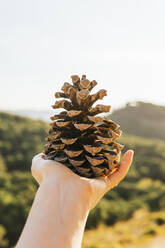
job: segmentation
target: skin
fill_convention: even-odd
[[[24,228],[16,247],[17,248],[61,248],[80,248],[81,246],[84,230],[88,215],[90,210],[95,207],[104,194],[119,184],[125,177],[131,165],[133,157],[133,151],[129,150],[124,155],[121,163],[118,169],[111,175],[105,178],[89,179],[79,176],[75,174],[65,166],[57,162],[43,159],[44,154],[39,154],[34,157],[32,161],[32,175],[40,185],[37,192],[31,209]]]

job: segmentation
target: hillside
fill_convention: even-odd
[[[110,227],[104,225],[100,225],[97,229],[93,230],[89,230],[85,232],[83,243],[83,248],[164,248],[165,240],[165,211],[153,212],[149,212],[145,209],[139,209],[134,213],[132,218],[126,221],[121,221]]]
[[[9,114],[4,112],[0,112],[0,154],[3,158],[8,170],[13,170],[17,169],[22,170],[29,170],[30,166],[29,162],[34,155],[39,152],[43,150],[43,146],[42,146],[48,125],[42,121],[35,121],[25,117],[21,117],[17,115]]]
[[[125,133],[143,137],[151,138],[155,138],[165,140],[165,107],[152,104],[150,103],[138,102],[134,104],[127,104],[125,108],[119,109],[112,113],[109,117],[116,121],[120,124],[121,128]]]
[[[151,138],[155,138],[165,140],[165,107],[156,105],[149,103],[139,102],[135,102],[137,103],[129,103],[123,108],[117,110],[108,116],[119,123],[120,123],[121,128],[125,133],[143,137]],[[54,111],[50,109],[49,111],[15,111],[9,111],[12,113],[17,114],[22,116],[26,116],[33,119],[38,120],[42,120],[46,122],[50,122],[50,116],[53,115]]]
[[[0,115],[0,217],[0,248],[11,248],[17,241],[24,224],[35,194],[37,187],[30,173],[31,160],[33,155],[43,150],[45,134],[48,124],[41,121],[37,121],[22,117],[1,112]],[[139,209],[144,208],[150,212],[164,209],[165,203],[165,168],[164,164],[165,158],[165,142],[160,140],[143,138],[124,134],[121,139],[121,143],[125,144],[125,149],[135,149],[135,159],[126,179],[119,186],[108,193],[105,196],[97,206],[90,214],[87,224],[86,229],[98,228],[102,223],[107,226],[112,226],[120,221],[124,221],[130,219],[133,214]]]

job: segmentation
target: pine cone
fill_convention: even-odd
[[[94,178],[108,175],[114,172],[119,165],[118,156],[123,147],[123,146],[115,141],[120,137],[121,133],[119,129],[119,125],[106,117],[100,116],[95,116],[101,113],[106,113],[110,111],[110,106],[99,104],[93,107],[93,103],[107,95],[107,91],[102,89],[96,93],[92,95],[90,93],[97,83],[95,80],[91,81],[87,80],[84,74],[80,80],[79,76],[75,75],[71,76],[73,85],[65,82],[61,90],[64,92],[55,92],[55,98],[63,98],[63,100],[56,101],[52,109],[62,108],[66,110],[51,117],[52,122],[50,123],[51,127],[49,131],[49,135],[46,139],[47,143],[45,146],[45,159],[51,159],[62,163],[68,167],[77,174],[89,178]]]

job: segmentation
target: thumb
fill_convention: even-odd
[[[120,181],[124,179],[131,165],[133,158],[134,151],[132,150],[128,150],[124,155],[121,163],[117,170],[111,175],[108,177],[109,181],[109,187],[110,189],[116,186],[120,183]]]

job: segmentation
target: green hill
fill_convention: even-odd
[[[0,153],[3,158],[8,170],[13,170],[17,169],[22,170],[29,170],[30,166],[29,162],[34,155],[39,152],[43,150],[44,136],[45,138],[47,127],[48,129],[48,125],[42,121],[35,121],[28,118],[10,114],[2,112],[0,112]]]
[[[128,103],[125,108],[119,109],[113,112],[113,114],[109,116],[111,118],[119,123],[120,123],[121,129],[125,132],[123,133],[132,134],[138,136],[150,138],[155,138],[165,140],[165,107],[156,105],[149,103],[140,102],[136,102],[135,104]]]
[[[19,236],[24,224],[35,194],[36,190],[36,184],[33,179],[30,172],[31,162],[33,156],[43,150],[43,146],[44,142],[45,132],[48,126],[47,124],[41,121],[36,121],[26,118],[2,112],[0,112],[0,248],[10,247],[15,244]]]
[[[41,121],[37,121],[5,113],[0,113],[0,248],[11,248],[17,241],[23,227],[35,194],[37,186],[32,177],[30,172],[31,160],[33,155],[43,150],[44,139],[48,124]],[[122,182],[119,186],[108,193],[90,214],[87,225],[87,229],[95,228],[102,223],[105,225],[112,225],[120,221],[128,219],[140,208],[146,208],[150,211],[158,211],[165,207],[165,168],[164,164],[165,158],[165,142],[155,139],[149,139],[128,135],[122,135],[121,142],[125,145],[125,149],[135,149],[135,157],[133,165],[128,174],[127,179]]]

